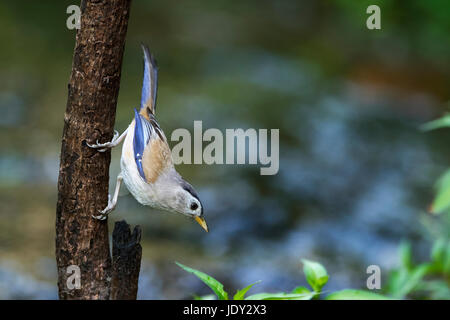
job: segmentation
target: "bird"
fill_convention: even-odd
[[[101,143],[97,140],[95,144],[86,144],[91,148],[104,152],[115,147],[123,142],[120,164],[121,171],[117,177],[115,189],[113,196],[108,195],[108,204],[103,210],[99,210],[100,214],[92,217],[101,220],[105,220],[110,212],[114,210],[117,204],[120,188],[123,181],[130,192],[139,203],[146,206],[171,212],[179,213],[192,218],[208,233],[208,227],[203,215],[203,206],[196,191],[176,170],[173,163],[171,151],[164,133],[155,117],[158,80],[158,69],[155,59],[146,45],[142,44],[144,59],[144,70],[140,106],[139,111],[134,108],[134,117],[126,130],[121,135],[116,129],[113,138],[110,142]]]

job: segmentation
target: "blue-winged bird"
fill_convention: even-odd
[[[164,133],[155,118],[158,74],[156,63],[147,46],[142,45],[144,53],[144,72],[141,99],[140,110],[134,110],[134,118],[128,127],[120,136],[117,130],[111,142],[104,143],[88,144],[90,148],[96,148],[99,152],[103,152],[118,145],[124,140],[121,158],[121,171],[117,177],[116,187],[112,199],[109,195],[108,206],[100,211],[100,215],[93,217],[97,219],[104,220],[107,216],[116,206],[122,180],[131,193],[139,203],[155,208],[183,214],[193,218],[208,232],[208,228],[203,215],[203,206],[197,194],[191,185],[183,179],[175,169],[172,159],[171,151]]]

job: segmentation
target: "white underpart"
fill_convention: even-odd
[[[134,157],[133,138],[134,140],[135,121],[132,121],[127,130],[128,132],[123,145],[120,166],[121,164],[121,173],[125,184],[130,192],[139,203],[156,208],[164,209],[168,209],[168,204],[165,203],[166,198],[163,194],[167,191],[165,187],[166,186],[165,179],[171,176],[171,170],[175,171],[172,165],[166,171],[162,173],[158,179],[153,183],[148,183],[140,176]]]

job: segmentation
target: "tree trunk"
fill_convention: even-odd
[[[138,279],[140,268],[140,264],[142,253],[142,248],[140,244],[141,230],[139,226],[135,227],[132,234],[129,226],[125,221],[121,221],[116,223],[113,233],[113,264],[112,273],[111,296],[111,300],[135,300],[137,296],[138,286]]]
[[[81,29],[77,31],[70,81],[68,87],[68,98],[64,121],[58,185],[58,197],[56,217],[56,256],[58,271],[59,299],[110,299],[111,261],[109,248],[107,220],[101,221],[93,219],[91,215],[98,215],[98,211],[106,207],[108,200],[108,192],[110,155],[109,151],[102,153],[88,147],[85,142],[95,143],[97,139],[102,142],[110,141],[113,135],[115,113],[120,81],[122,61],[131,0],[86,0],[81,2]],[[79,268],[81,279],[81,288],[72,288],[68,283],[68,279],[71,275],[67,269],[71,264]]]

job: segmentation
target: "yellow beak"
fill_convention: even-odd
[[[204,218],[202,217],[197,216],[194,218],[197,223],[207,232],[208,232],[208,227]]]

